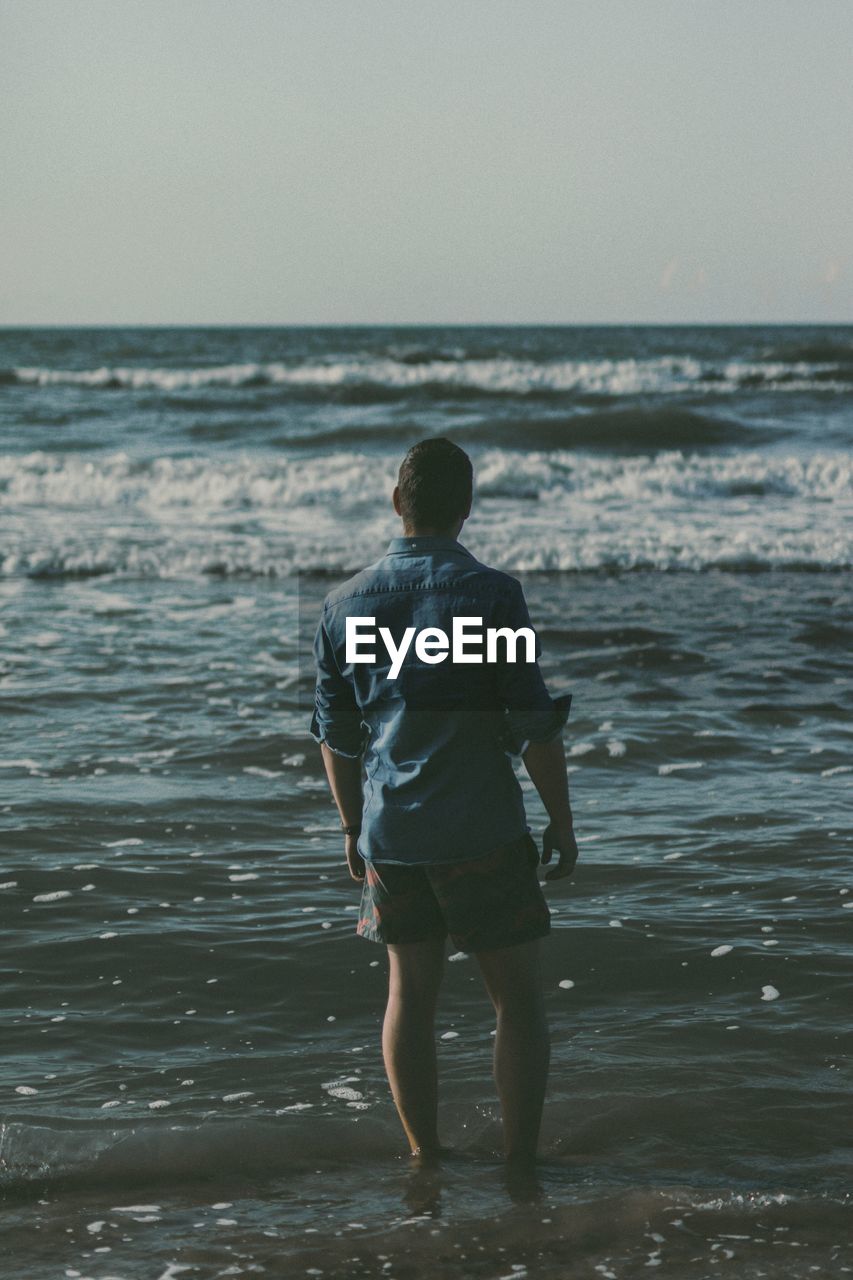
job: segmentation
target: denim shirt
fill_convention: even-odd
[[[310,734],[339,755],[364,759],[363,816],[357,851],[367,860],[411,865],[460,862],[480,857],[527,832],[522,792],[511,762],[533,742],[546,742],[559,735],[569,715],[571,693],[552,700],[539,669],[540,644],[535,638],[536,662],[526,662],[524,644],[520,642],[515,662],[507,662],[506,645],[497,645],[498,662],[475,664],[452,663],[450,653],[440,665],[421,662],[412,643],[396,679],[387,679],[392,662],[377,632],[386,626],[398,646],[407,627],[440,629],[451,636],[454,617],[481,617],[483,633],[489,627],[532,627],[520,582],[509,575],[482,564],[454,538],[435,534],[393,538],[384,556],[327,595],[313,646],[318,675]],[[376,641],[360,649],[375,654],[376,663],[346,662],[346,617],[375,618]]]

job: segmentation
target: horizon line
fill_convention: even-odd
[[[0,331],[22,329],[328,329],[403,329],[522,328],[688,328],[853,327],[852,318],[845,320],[802,320],[672,321],[647,320],[629,321],[318,321],[311,322],[239,321],[149,321],[71,322],[37,321],[0,322]]]

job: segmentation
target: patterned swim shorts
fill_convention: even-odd
[[[457,863],[409,865],[366,861],[357,932],[360,937],[386,944],[403,944],[449,934],[456,949],[467,952],[503,948],[545,936],[550,932],[550,913],[536,873],[539,860],[537,846],[528,832],[517,840],[497,848],[481,858]]]

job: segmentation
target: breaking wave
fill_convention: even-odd
[[[389,500],[395,477],[394,460],[352,451],[313,457],[255,453],[137,459],[122,451],[93,456],[39,452],[0,456],[0,493],[10,529],[0,555],[0,573],[44,577],[114,573],[142,577],[209,574],[280,576],[296,571],[349,569],[371,561],[395,532]],[[853,458],[841,452],[788,455],[750,451],[717,456],[675,449],[651,454],[587,455],[566,450],[519,452],[494,447],[478,458],[478,495],[468,541],[475,554],[509,570],[562,569],[850,568],[853,558]],[[38,509],[38,523],[26,517]]]
[[[114,366],[80,369],[21,366],[0,373],[0,380],[25,386],[74,385],[92,390],[126,390],[176,394],[208,388],[233,389],[254,387],[275,389],[298,398],[335,398],[357,403],[399,399],[414,395],[437,399],[479,396],[557,397],[562,396],[626,396],[696,392],[721,394],[753,389],[772,391],[849,391],[853,382],[853,359],[845,349],[833,345],[793,349],[787,359],[706,361],[684,356],[641,358],[539,361],[508,358],[435,358],[427,352],[400,353],[397,358],[348,359],[290,364],[282,362],[253,362],[182,368]]]

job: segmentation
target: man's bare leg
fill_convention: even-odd
[[[550,1036],[544,1005],[538,940],[496,950],[475,953],[498,1018],[494,1052],[494,1076],[501,1104],[506,1158],[512,1162],[531,1163],[535,1160],[550,1059]]]
[[[435,1014],[437,997],[444,969],[445,938],[432,937],[419,942],[389,945],[389,991],[382,1036],[383,1058],[394,1101],[413,1154],[429,1158],[440,1151],[437,1127],[437,1067],[435,1037]]]

